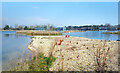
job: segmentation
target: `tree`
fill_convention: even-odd
[[[53,32],[53,28],[54,28],[52,24],[50,27],[51,32],[52,30]]]
[[[10,28],[8,29],[13,30],[13,27],[11,26],[8,27]]]
[[[18,24],[15,24],[15,29],[19,28],[18,27]]]
[[[21,30],[23,29],[23,26],[18,26],[18,29]]]
[[[50,30],[50,24],[47,25],[47,30]]]
[[[4,30],[9,30],[9,25],[6,25],[4,28]]]
[[[108,23],[106,23],[105,26],[109,27],[112,26]]]
[[[117,25],[118,30],[120,30],[120,24]]]
[[[105,25],[107,28],[107,30],[110,30],[111,29],[111,25],[108,23],[105,24]]]
[[[26,26],[25,25],[24,30],[28,30],[29,28]]]
[[[34,26],[30,26],[30,28],[28,29],[35,30],[35,27]]]
[[[35,28],[38,28],[39,27],[36,23],[35,26]]]
[[[44,25],[45,30],[47,30],[47,25]]]
[[[99,26],[103,27],[105,25],[102,24]]]

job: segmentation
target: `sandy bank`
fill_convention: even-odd
[[[92,71],[97,69],[95,68],[103,69],[104,66],[104,69],[110,71],[110,70],[114,71],[118,71],[118,41],[116,41],[94,40],[86,38],[80,37],[74,37],[56,36],[36,36],[32,38],[32,41],[28,47],[30,50],[36,53],[43,52],[45,56],[49,57],[50,53],[51,54],[55,57],[56,57],[56,61],[55,61],[50,69],[50,71],[81,71],[81,70],[86,71]],[[100,67],[101,66],[103,67]]]

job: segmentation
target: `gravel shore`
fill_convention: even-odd
[[[28,46],[29,49],[35,53],[40,53],[40,52],[44,53],[45,56],[48,57],[51,55],[55,57],[56,57],[56,61],[54,62],[52,66],[49,70],[52,71],[94,71],[100,69],[110,71],[110,70],[114,71],[118,71],[118,41],[99,40],[95,40],[81,37],[77,37],[63,36],[34,36],[32,39],[31,43]]]

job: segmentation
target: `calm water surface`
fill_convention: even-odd
[[[92,39],[105,40],[120,40],[120,35],[114,34],[103,34],[103,32],[107,32],[105,31],[87,31],[85,32],[75,32],[69,33],[65,33],[62,35],[67,35],[79,37],[83,37]],[[108,32],[115,32],[117,31],[106,31]]]
[[[2,66],[3,68],[1,69],[5,70],[9,68],[11,66],[12,66],[17,63],[18,59],[20,63],[20,58],[25,57],[25,55],[29,52],[30,52],[27,48],[27,46],[31,40],[32,39],[28,36],[24,35],[19,35],[15,33],[17,32],[13,31],[2,31]]]
[[[24,56],[29,52],[30,52],[27,48],[27,46],[31,40],[31,37],[29,36],[23,35],[19,35],[15,33],[17,32],[13,31],[2,31],[2,35],[1,33],[0,36],[2,36],[2,67],[3,67],[2,69],[4,70],[10,68],[8,67],[12,65],[9,65],[14,63],[15,65],[16,63],[20,57]],[[120,35],[112,34],[101,34],[106,31],[88,31],[86,32],[77,32],[67,33],[63,33],[63,35],[67,35],[79,37],[83,37],[92,39],[107,40],[118,40]]]

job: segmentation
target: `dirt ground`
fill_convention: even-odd
[[[41,52],[44,53],[45,56],[48,57],[51,55],[55,57],[56,57],[56,61],[54,62],[52,66],[49,70],[52,71],[88,71],[101,70],[105,70],[110,71],[110,70],[114,71],[118,71],[118,41],[99,40],[95,40],[81,37],[77,37],[63,36],[34,36],[32,39],[31,43],[28,46],[29,49],[34,52],[37,53]]]

